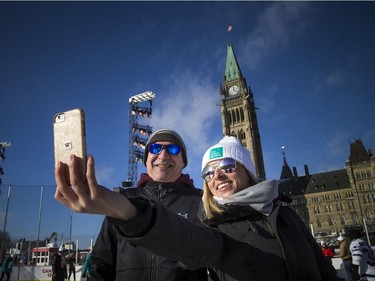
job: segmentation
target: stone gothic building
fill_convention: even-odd
[[[305,166],[305,175],[299,176],[296,172],[296,168],[292,174],[284,155],[283,165],[279,183],[279,189],[280,193],[289,197],[293,200],[289,203],[285,203],[294,209],[311,229],[315,235],[336,235],[346,227],[360,225],[367,228],[370,233],[375,230],[375,159],[371,149],[367,152],[361,140],[355,140],[355,142],[350,144],[350,151],[349,158],[345,164],[345,169],[331,171],[314,174],[309,173],[307,166]]]
[[[291,170],[283,153],[283,164],[279,184],[279,192],[290,199],[290,203],[285,203],[295,210],[310,229],[314,235],[336,235],[346,227],[351,226],[361,226],[367,228],[372,233],[375,229],[375,159],[372,150],[367,151],[361,140],[350,143],[350,150],[349,157],[345,164],[345,169],[314,174],[310,174],[307,165],[304,166],[305,174],[299,176],[295,167]],[[223,135],[233,135],[240,139],[243,145],[250,151],[255,167],[258,178],[266,180],[266,174],[263,159],[261,140],[256,113],[253,93],[242,74],[232,46],[230,43],[227,47],[227,56],[224,82],[220,87],[222,124]]]

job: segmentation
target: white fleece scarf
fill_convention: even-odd
[[[263,181],[257,184],[244,189],[226,198],[222,198],[213,196],[214,199],[218,204],[223,205],[230,203],[238,203],[247,204],[251,207],[265,215],[269,215],[273,208],[273,200],[278,197],[278,187],[276,179],[269,180]]]

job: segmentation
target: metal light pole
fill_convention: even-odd
[[[70,216],[70,229],[69,244],[69,249],[68,254],[70,257],[71,252],[72,242],[72,222],[73,212],[71,209]]]
[[[138,148],[144,149],[147,140],[139,136],[138,137],[138,133],[142,135],[147,135],[149,136],[152,132],[152,127],[138,124],[138,115],[142,117],[147,117],[151,118],[152,114],[152,101],[155,97],[155,94],[151,91],[147,91],[134,96],[129,98],[129,139],[128,168],[128,179],[122,183],[123,187],[131,187],[136,185],[137,181],[137,165],[139,161],[143,158],[143,151]],[[149,108],[139,106],[137,105],[143,102],[147,102],[151,103]]]
[[[5,216],[4,221],[3,234],[4,239],[5,237],[5,233],[6,229],[7,219],[9,204],[11,192],[11,185],[9,185],[8,190],[8,194],[6,208]],[[5,242],[3,238],[1,245],[2,243],[1,248],[1,258],[3,254],[4,245],[4,241]]]
[[[5,154],[5,148],[11,146],[11,143],[7,142],[0,142],[0,161],[4,161],[6,157]],[[2,178],[1,177],[4,173],[3,169],[0,164],[0,187],[1,187],[2,182]],[[1,193],[1,189],[0,189],[0,193]]]
[[[37,237],[36,246],[36,263],[38,263],[39,255],[39,248],[40,230],[41,220],[42,208],[43,194],[44,186],[41,186],[40,203],[39,208],[38,225]]]

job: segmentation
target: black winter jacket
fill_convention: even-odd
[[[137,218],[138,224],[134,221],[130,223],[118,220],[111,220],[121,234],[127,237],[133,243],[144,247],[160,255],[179,260],[188,265],[197,267],[202,266],[212,267],[220,280],[225,281],[233,280],[248,281],[254,280],[261,281],[279,280],[298,281],[327,281],[340,280],[336,275],[336,271],[323,255],[321,250],[298,215],[288,207],[277,206],[266,219],[249,206],[235,205],[230,206],[223,215],[209,222],[212,228],[196,224],[191,224],[172,214],[161,205],[149,206],[145,203],[139,210],[143,208],[142,214]],[[279,250],[267,249],[264,239],[274,239],[273,243]],[[143,234],[136,235],[136,229],[140,230],[142,224],[144,228]],[[264,219],[264,223],[257,221]]]
[[[105,217],[101,230],[94,247],[92,257],[91,280],[122,281],[197,281],[207,280],[207,270],[203,268],[194,270],[189,270],[182,264],[177,261],[158,256],[132,243],[121,237],[114,227],[108,221]],[[194,188],[194,186],[188,175],[182,175],[179,180],[174,183],[167,183],[155,182],[145,174],[143,174],[140,181],[143,186],[120,191],[131,200],[131,198],[140,198],[149,202],[157,202],[165,206],[174,213],[178,215],[185,220],[195,223],[199,222],[197,215],[198,207],[201,200],[202,190]],[[178,238],[174,238],[181,242]]]
[[[52,280],[55,281],[62,281],[66,279],[67,277],[67,271],[66,262],[65,258],[61,255],[57,253],[55,253],[54,258],[52,264]]]

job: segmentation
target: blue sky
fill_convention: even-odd
[[[190,163],[184,171],[190,174],[198,187],[203,185],[200,177],[201,157],[206,149],[220,140],[222,136],[219,89],[225,70],[227,44],[232,43],[243,74],[253,91],[256,105],[267,178],[279,178],[282,164],[281,146],[285,145],[286,156],[290,167],[295,166],[300,176],[304,174],[303,166],[307,164],[311,173],[342,169],[349,155],[349,143],[361,138],[367,149],[375,147],[374,103],[375,43],[374,24],[375,2],[151,2],[0,2],[0,53],[1,141],[11,142],[12,146],[6,150],[6,160],[0,164],[4,170],[0,207],[3,221],[8,185],[13,185],[21,194],[17,196],[12,193],[7,228],[14,236],[21,235],[26,229],[14,223],[17,211],[25,214],[39,207],[39,186],[44,185],[44,201],[41,237],[45,237],[61,225],[66,225],[70,212],[52,199],[54,190],[52,116],[58,112],[78,107],[85,109],[88,152],[95,156],[98,181],[111,189],[127,178],[128,148],[129,97],[148,90],[157,94],[153,104],[153,118],[138,121],[151,125],[155,129],[166,127],[177,130],[186,141]],[[101,222],[101,217],[74,214],[74,224],[85,227],[72,229],[75,234],[95,235]],[[24,195],[31,206],[19,202]],[[234,28],[227,34],[226,29],[230,23]],[[139,163],[138,172],[145,172],[144,167]],[[31,190],[36,196],[31,200]]]

